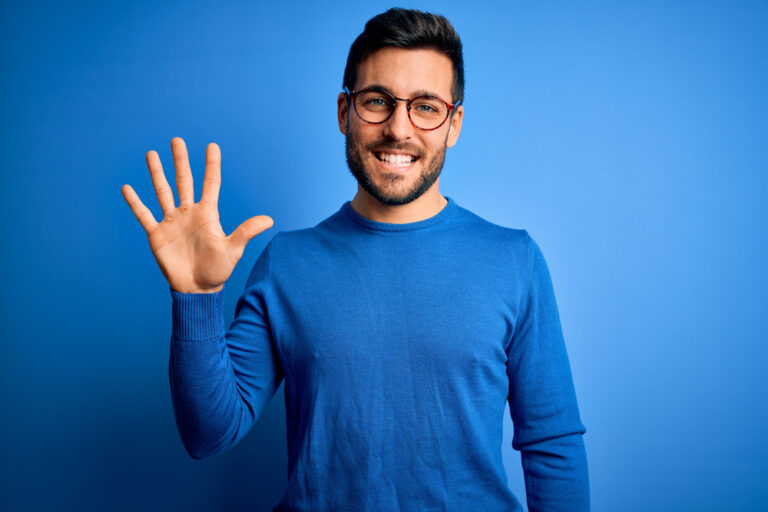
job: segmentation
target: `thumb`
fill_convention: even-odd
[[[271,217],[264,215],[259,215],[248,219],[239,225],[227,238],[229,245],[229,251],[233,261],[238,261],[242,255],[247,244],[252,238],[273,226],[274,221]]]

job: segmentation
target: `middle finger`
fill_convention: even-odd
[[[171,142],[171,147],[173,155],[175,170],[176,184],[178,192],[180,206],[190,206],[194,204],[194,195],[193,180],[188,158],[187,148],[183,140],[179,137],[174,137]]]

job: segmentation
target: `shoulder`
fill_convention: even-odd
[[[265,256],[270,262],[269,266],[273,274],[283,276],[292,274],[309,263],[316,267],[322,266],[322,262],[333,258],[338,252],[343,241],[342,231],[345,229],[338,212],[312,227],[291,230],[277,231],[264,249]]]
[[[308,249],[317,246],[338,230],[338,226],[343,224],[341,217],[341,209],[312,227],[291,230],[279,231],[275,234],[270,242],[270,251],[277,253],[288,251],[294,252],[304,248]]]
[[[494,249],[502,251],[508,254],[510,251],[519,256],[524,257],[529,253],[531,246],[534,242],[527,229],[506,227],[492,222],[465,208],[457,206],[458,214],[457,229],[464,235],[469,237],[474,242],[487,249]]]

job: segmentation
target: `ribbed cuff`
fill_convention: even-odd
[[[210,340],[218,337],[225,327],[223,315],[224,289],[214,293],[183,293],[170,289],[173,298],[172,311],[173,328],[172,335],[179,340],[196,341]]]

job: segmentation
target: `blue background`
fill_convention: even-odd
[[[205,144],[215,140],[222,148],[221,220],[227,234],[252,214],[269,214],[276,226],[251,242],[227,285],[227,323],[254,260],[274,232],[316,225],[354,195],[356,184],[347,169],[335,109],[348,47],[367,19],[391,5],[378,2],[338,2],[324,6],[277,2],[56,3],[3,2],[0,8],[2,277],[0,367],[0,510],[266,510],[284,491],[286,464],[282,386],[249,436],[231,452],[202,462],[187,457],[174,426],[167,380],[171,296],[147,245],[145,233],[121,197],[120,186],[129,182],[160,220],[143,154],[157,149],[173,186],[169,139],[179,135],[187,141],[199,198]],[[595,511],[768,511],[768,415],[765,374],[768,357],[763,317],[768,307],[766,213],[768,185],[768,4],[761,2],[460,2],[405,4],[446,14],[464,40],[467,80],[464,126],[458,145],[448,152],[440,189],[463,206],[500,225],[527,229],[542,247],[552,274],[583,419]],[[503,451],[512,489],[524,501],[523,478],[507,418]]]

